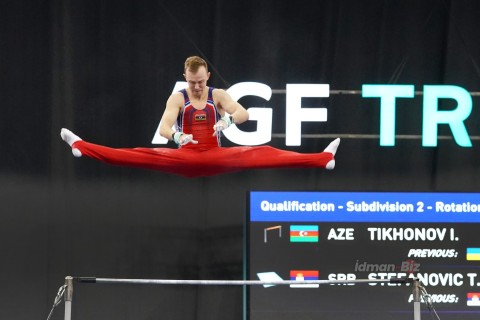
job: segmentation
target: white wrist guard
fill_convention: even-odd
[[[226,114],[225,116],[221,118],[222,120],[226,122],[227,126],[227,128],[232,124],[234,124],[234,121],[232,116]]]
[[[182,132],[174,132],[176,133],[172,134],[172,138],[174,142],[178,145],[180,144],[179,139],[184,133]]]

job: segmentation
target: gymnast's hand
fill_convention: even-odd
[[[176,132],[173,136],[173,138],[174,142],[181,146],[185,145],[189,143],[195,144],[199,144],[197,140],[193,140],[193,135],[191,134],[186,134],[182,132]]]
[[[213,127],[214,132],[213,135],[219,135],[221,132],[222,131],[228,128],[233,122],[233,118],[230,116],[225,115],[225,116],[220,119]]]

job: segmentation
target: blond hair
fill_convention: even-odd
[[[207,72],[208,72],[208,66],[206,61],[200,57],[198,56],[192,56],[187,58],[184,64],[184,70],[185,72],[188,70],[194,73],[196,73],[201,66],[204,66]]]

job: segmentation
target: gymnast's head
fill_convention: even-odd
[[[200,57],[196,56],[192,56],[187,58],[184,64],[184,76],[188,84],[188,86],[192,94],[196,97],[200,97],[203,92],[207,82],[210,76],[210,72],[208,72],[208,66],[206,61]]]
[[[184,72],[185,74],[188,70],[194,73],[197,73],[201,67],[204,67],[206,72],[208,73],[208,66],[206,61],[202,58],[198,56],[191,56],[186,59],[186,60],[184,64]]]

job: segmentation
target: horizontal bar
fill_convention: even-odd
[[[320,285],[331,284],[345,284],[368,283],[405,283],[414,281],[410,278],[380,279],[368,279],[346,280],[284,280],[272,281],[250,280],[184,280],[162,279],[127,279],[105,278],[79,277],[73,277],[77,281],[83,283],[114,284],[138,284],[161,285],[227,285],[231,286],[242,285],[289,285],[316,284]]]

